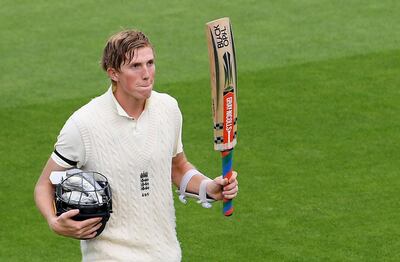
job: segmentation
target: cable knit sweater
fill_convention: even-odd
[[[113,212],[105,229],[101,235],[94,239],[81,241],[81,246],[83,261],[181,261],[181,251],[176,235],[175,213],[173,202],[171,176],[171,162],[173,156],[182,151],[180,137],[182,118],[176,100],[165,94],[161,94],[153,91],[150,99],[147,100],[145,110],[137,121],[119,115],[110,90],[103,95],[94,99],[86,105],[74,113],[69,120],[73,122],[79,130],[84,145],[85,153],[81,169],[101,172],[108,178],[112,188]]]

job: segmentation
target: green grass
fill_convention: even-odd
[[[46,1],[6,1],[0,10],[0,71],[0,197],[2,224],[0,228],[0,261],[80,261],[79,242],[54,235],[34,207],[33,188],[61,128],[71,113],[107,88],[108,82],[98,64],[104,42],[109,35],[122,28],[133,27],[143,29],[151,38],[157,50],[157,90],[169,93],[178,99],[184,118],[184,138],[185,151],[191,161],[204,173],[214,176],[220,172],[220,157],[212,148],[211,114],[207,48],[205,44],[204,22],[223,16],[231,16],[235,35],[239,74],[239,142],[234,154],[234,166],[240,177],[240,193],[235,202],[235,215],[229,218],[222,217],[220,202],[209,211],[192,202],[185,206],[176,200],[177,228],[183,251],[183,261],[400,261],[398,194],[400,179],[398,173],[400,149],[400,93],[399,4],[395,1],[232,1],[228,2],[202,1],[119,1],[112,5],[105,1],[73,1],[54,3]]]

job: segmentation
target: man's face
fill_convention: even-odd
[[[120,92],[120,95],[138,100],[144,100],[150,97],[154,82],[155,71],[154,56],[153,51],[151,47],[142,47],[135,50],[134,56],[132,60],[122,66],[119,72],[115,72],[115,78],[112,79],[117,82],[117,92]]]

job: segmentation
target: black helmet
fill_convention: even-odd
[[[112,211],[112,197],[111,188],[106,177],[98,172],[84,171],[77,169],[72,170],[68,170],[65,178],[60,183],[56,185],[55,197],[57,216],[61,215],[63,213],[73,209],[79,209],[79,214],[71,218],[77,221],[82,221],[91,218],[98,217],[102,217],[102,225],[97,231],[96,237],[103,231]]]

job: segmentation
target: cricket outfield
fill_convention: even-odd
[[[315,0],[291,1],[117,1],[111,5],[104,1],[19,1],[3,0],[0,9],[1,68],[0,81],[0,194],[2,225],[0,229],[0,261],[80,261],[79,241],[60,237],[51,232],[33,204],[33,187],[50,153],[59,131],[71,113],[107,88],[108,81],[99,64],[103,46],[110,35],[122,28],[137,28],[147,32],[155,47],[157,71],[156,90],[169,93],[178,99],[184,118],[183,140],[187,157],[206,175],[215,176],[221,173],[220,156],[213,151],[208,54],[203,24],[219,17],[229,16],[234,29],[238,77],[238,144],[235,148],[234,169],[238,171],[240,187],[233,216],[226,218],[221,213],[222,203],[215,203],[211,209],[203,209],[193,201],[184,206],[176,199],[177,230],[183,252],[184,261],[400,261],[399,221],[400,153],[400,43],[399,2],[390,0],[341,1]]]

